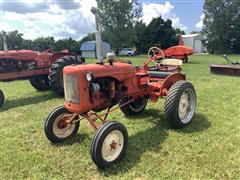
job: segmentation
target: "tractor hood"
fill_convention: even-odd
[[[6,59],[23,60],[30,61],[36,59],[38,57],[39,53],[40,52],[29,50],[11,50],[7,51],[0,51],[0,60],[2,59]]]
[[[74,65],[68,66],[64,68],[64,74],[75,74],[84,75],[88,72],[92,73],[94,76],[94,78],[108,77],[112,77],[118,80],[119,81],[123,81],[132,77],[135,76],[135,71],[136,71],[134,66],[130,64],[124,63],[113,63],[113,65],[105,64],[102,65],[98,64],[90,64]]]

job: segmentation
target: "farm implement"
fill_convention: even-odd
[[[90,150],[91,157],[94,163],[100,168],[104,168],[122,160],[126,151],[128,140],[128,135],[127,130],[124,125],[116,121],[108,121],[108,114],[119,108],[125,115],[129,116],[136,115],[143,112],[146,106],[149,101],[156,103],[160,98],[165,99],[165,108],[164,112],[165,118],[171,128],[184,128],[192,121],[195,113],[196,105],[196,95],[194,87],[191,83],[186,81],[186,76],[182,74],[180,66],[182,62],[175,59],[165,59],[163,51],[155,47],[149,50],[149,58],[141,67],[136,67],[128,63],[115,62],[113,54],[108,56],[108,62],[104,62],[100,60],[95,64],[73,65],[64,68],[63,73],[65,96],[65,101],[64,106],[60,106],[50,112],[45,122],[44,129],[46,137],[53,143],[59,143],[77,134],[81,121],[85,119],[88,121],[95,133]],[[151,62],[156,64],[151,66]]]
[[[59,94],[63,94],[62,69],[67,65],[73,64],[77,64],[81,63],[75,56],[67,51],[55,52],[50,49],[40,53],[40,52],[28,50],[12,50],[0,51],[0,81],[10,81],[24,78],[28,78],[32,86],[39,91],[43,91],[51,89],[51,88]],[[4,103],[4,94],[0,89],[0,108]]]
[[[184,62],[188,62],[188,56],[193,55],[194,51],[191,47],[185,46],[183,40],[182,41],[182,36],[180,36],[179,45],[173,46],[168,48],[163,51],[164,52],[164,56],[167,58],[173,58],[181,60]]]
[[[227,55],[222,56],[225,58],[228,64],[223,65],[222,63],[222,65],[218,64],[212,64],[210,67],[211,72],[215,74],[223,75],[240,76],[240,62],[236,61],[237,62],[233,62]]]

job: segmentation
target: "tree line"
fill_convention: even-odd
[[[142,8],[140,3],[136,0],[129,1],[129,0],[114,1],[106,0],[97,0],[97,7],[95,11],[98,15],[101,26],[102,36],[103,41],[109,42],[114,50],[119,50],[125,47],[134,47],[141,53],[145,53],[152,46],[157,46],[163,49],[178,44],[180,34],[186,34],[179,29],[173,28],[171,20],[164,20],[160,17],[152,19],[152,20],[149,24],[145,24],[141,19],[142,15]],[[240,0],[205,0],[204,7],[204,13],[205,15],[203,31],[201,32],[206,38],[205,43],[209,52],[216,53],[240,53]],[[80,53],[80,45],[84,42],[91,40],[95,40],[95,34],[91,33],[79,40],[75,40],[71,38],[66,39],[56,40],[52,37],[40,37],[33,40],[27,40],[23,38],[23,35],[17,31],[7,32],[8,48],[13,49],[31,49],[41,51],[43,51],[51,47],[56,51],[59,51],[63,49],[67,49],[78,54]],[[0,50],[3,50],[2,37],[7,34],[4,32],[0,32]]]
[[[103,30],[102,37],[103,41],[109,42],[114,50],[119,50],[125,47],[135,47],[139,52],[144,53],[152,46],[158,46],[164,49],[173,45],[178,44],[179,39],[178,34],[183,33],[178,29],[173,29],[171,20],[164,20],[160,17],[153,19],[149,25],[147,25],[141,21],[136,22],[135,26],[131,29],[131,33],[126,36],[127,41],[121,39],[126,34],[118,32],[122,35],[118,42],[119,35],[114,36],[114,34],[109,33],[108,30]],[[54,37],[40,37],[33,40],[25,39],[23,38],[23,34],[18,32],[18,30],[6,33],[5,31],[0,32],[0,50],[3,50],[3,36],[7,36],[8,50],[15,49],[17,50],[22,49],[29,49],[39,51],[43,51],[51,47],[53,49],[56,51],[60,51],[66,49],[77,54],[81,53],[80,52],[80,47],[82,43],[88,41],[95,40],[95,33],[90,33],[79,41],[71,38],[65,39],[55,40]]]
[[[116,1],[102,0],[97,0],[97,7],[99,7],[94,9],[98,15],[101,26],[102,36],[103,41],[109,42],[114,50],[118,51],[123,48],[131,48],[135,47],[139,53],[144,53],[152,46],[158,46],[164,49],[173,45],[178,44],[179,39],[178,35],[185,32],[181,32],[180,29],[176,29],[172,27],[172,20],[163,20],[161,17],[155,18],[147,25],[140,20],[142,13],[142,8],[140,3],[136,0],[131,1],[127,0]],[[91,40],[95,40],[95,36],[93,32],[84,37],[79,41],[71,38],[58,40],[57,41],[52,37],[40,37],[33,40],[27,40],[23,38],[23,34],[19,33],[16,29],[16,31],[8,32],[7,35],[8,45],[9,49],[31,49],[39,51],[43,51],[51,47],[56,51],[59,51],[63,49],[68,49],[72,52],[79,54],[80,52],[80,45],[84,42]],[[7,33],[2,31],[0,34],[0,49],[3,49],[2,37]]]
[[[214,53],[240,53],[240,0],[205,0],[204,7],[204,11],[205,17],[204,22],[203,33],[206,37],[206,43],[209,52]]]

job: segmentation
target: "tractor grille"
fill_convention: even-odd
[[[65,75],[63,76],[64,80],[64,86],[65,100],[68,102],[76,103],[79,104],[80,103],[79,94],[78,79],[77,75],[73,75],[74,74],[70,75]]]

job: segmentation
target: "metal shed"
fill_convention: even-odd
[[[182,35],[182,38],[184,42],[184,45],[188,46],[192,48],[193,48],[195,53],[201,53],[206,52],[206,47],[203,45],[202,40],[206,39],[204,38],[205,37],[199,34],[189,34],[187,35]]]
[[[96,45],[96,41],[87,41],[89,42],[85,42],[81,45],[80,50],[82,52],[82,56],[86,58],[97,58]],[[106,42],[102,42],[102,44],[103,56],[106,57],[106,54],[110,52],[111,52],[111,48],[110,44]]]

